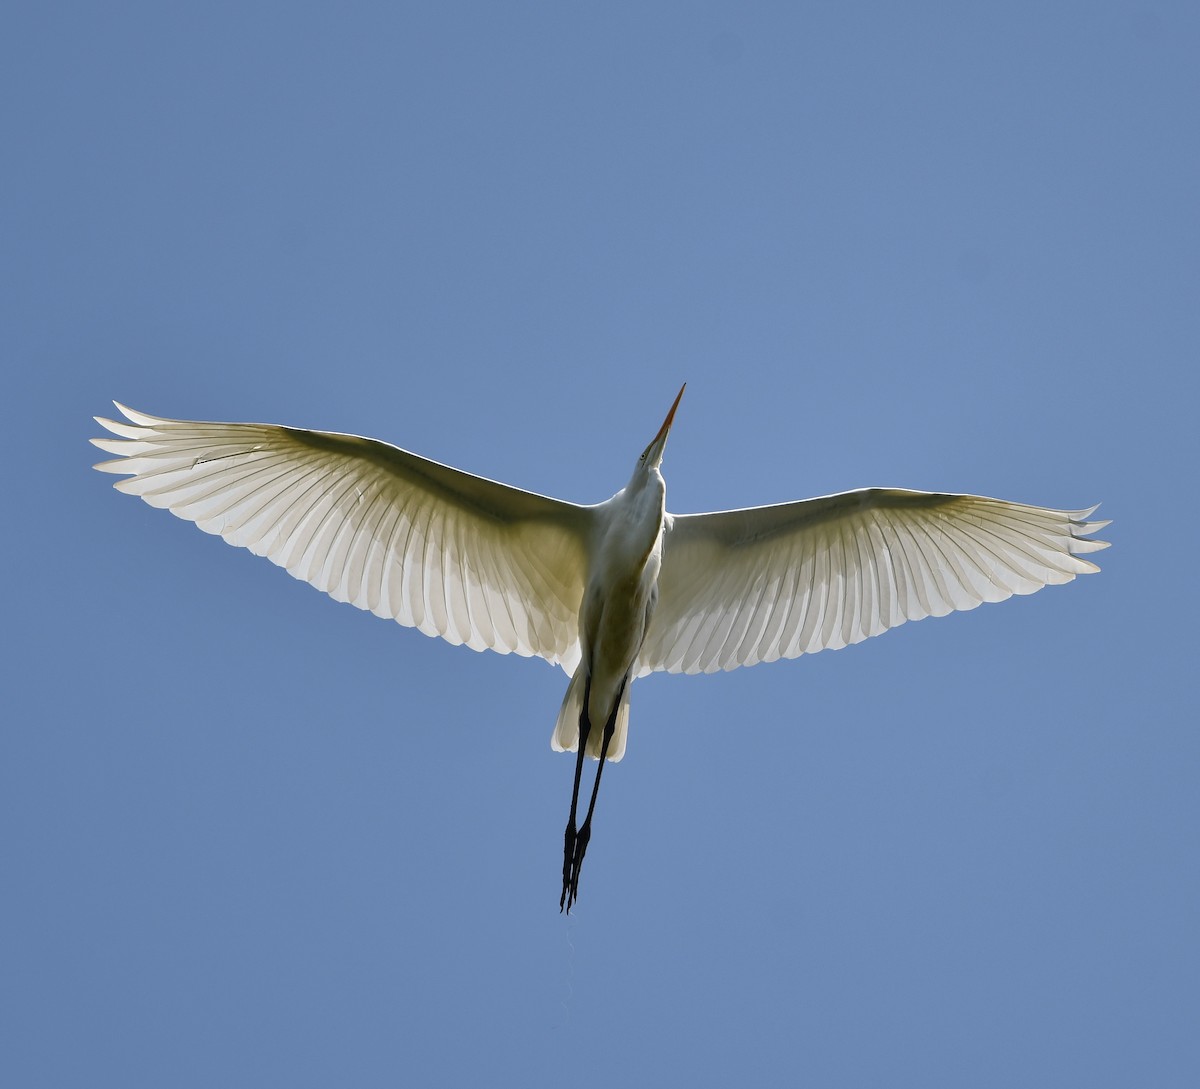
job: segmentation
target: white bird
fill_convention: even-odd
[[[117,458],[95,465],[101,471],[129,475],[113,485],[272,561],[336,599],[472,649],[541,657],[562,667],[570,679],[551,740],[554,750],[578,752],[566,833],[560,911],[574,905],[604,761],[619,761],[626,749],[631,681],[654,671],[705,673],[843,647],[902,624],[1034,591],[1099,569],[1080,556],[1108,546],[1088,536],[1110,523],[1088,520],[1095,509],[1061,511],[968,495],[871,488],[772,506],[694,515],[667,514],[660,465],[683,387],[658,432],[637,460],[628,484],[603,504],[575,505],[469,474],[370,438],[272,425],[188,422],[147,415],[116,404],[128,422],[95,419],[116,437],[91,441]],[[577,822],[584,753],[600,761],[586,815]]]

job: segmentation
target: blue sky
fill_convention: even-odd
[[[0,225],[0,326],[10,402],[6,693],[0,839],[5,878],[0,1068],[6,1084],[87,1087],[454,1084],[1187,1087],[1200,1079],[1195,657],[1196,418],[1200,307],[1200,154],[1195,140],[1200,17],[1194,4],[247,4],[23,5],[8,13],[0,54],[5,160]],[[606,773],[576,915],[556,911],[572,763],[547,745],[566,677],[542,663],[456,649],[333,602],[273,567],[109,488],[86,442],[112,397],[165,416],[278,422],[366,434],[522,487],[592,503],[620,487],[684,379],[688,384],[664,466],[673,511],[768,503],[872,484],[975,492],[1055,507],[1103,504],[1113,523],[1100,576],[801,660],[705,678],[651,677],[635,686],[628,758]]]

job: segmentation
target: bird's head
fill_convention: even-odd
[[[684,383],[658,432],[640,456],[634,473],[658,469],[662,461],[668,435],[671,428],[676,411],[686,387]]]

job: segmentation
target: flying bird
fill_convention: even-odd
[[[762,507],[689,515],[667,513],[661,464],[683,387],[659,429],[638,458],[626,486],[602,504],[577,505],[469,474],[371,438],[273,425],[181,421],[148,415],[114,402],[125,420],[95,419],[116,437],[91,440],[114,457],[94,467],[127,476],[113,485],[268,559],[333,597],[451,643],[547,659],[570,677],[551,740],[554,750],[576,752],[570,811],[565,831],[560,912],[575,904],[604,764],[621,760],[626,750],[632,681],[651,672],[707,673],[847,646],[909,621],[969,609],[1099,570],[1082,556],[1108,546],[1089,536],[1110,523],[1089,518],[1097,507],[1067,512],[970,495],[873,488]],[[599,761],[583,821],[579,821],[580,789],[585,754]]]

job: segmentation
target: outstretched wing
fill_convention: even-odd
[[[1058,511],[975,496],[882,489],[868,489],[780,505],[700,515],[668,516],[657,606],[639,658],[639,675],[659,670],[690,673],[712,672],[846,646],[904,623],[1022,594],[1099,569],[1079,556],[1108,546],[1087,536],[1110,523],[1087,520],[1094,510]]]
[[[176,421],[147,415],[117,404],[129,423],[96,419],[119,439],[93,439],[93,444],[118,457],[95,466],[105,472],[131,474],[113,485],[272,561],[333,597],[456,644],[548,659],[571,672],[579,659],[578,614],[586,571],[585,546],[592,510],[468,474],[372,439],[270,425]]]

